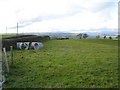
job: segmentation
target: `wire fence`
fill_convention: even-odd
[[[2,48],[2,52],[1,65],[1,82],[2,80],[1,84],[1,88],[5,86],[4,85],[6,81],[7,75],[10,71],[10,64],[13,64],[14,63],[13,52],[13,48],[14,47],[10,46],[10,51],[8,52],[7,53],[6,48]]]
[[[0,35],[0,90],[2,89],[2,35]]]
[[[2,54],[0,49],[0,90],[2,89]]]

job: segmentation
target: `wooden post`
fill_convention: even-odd
[[[17,36],[18,34],[18,22],[17,24]]]
[[[7,26],[6,28],[6,35],[7,33]]]
[[[13,65],[14,63],[13,52],[13,46],[10,46],[11,56],[11,61]]]
[[[3,51],[5,55],[5,58],[7,71],[9,74],[9,69],[8,60],[6,52],[6,48],[3,48]]]

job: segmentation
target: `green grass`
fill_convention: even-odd
[[[2,34],[1,36],[0,34],[0,38],[8,38],[14,36],[16,36],[16,34]]]
[[[111,88],[118,87],[118,47],[117,45],[118,41],[109,40],[95,39],[72,39],[68,40],[52,40],[45,42],[44,43],[45,48],[41,50],[15,50],[14,53],[15,64],[14,65],[10,64],[11,65],[10,72],[7,77],[7,81],[5,87],[8,88],[41,88],[39,87],[46,88],[96,88]]]

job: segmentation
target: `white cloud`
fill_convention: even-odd
[[[0,20],[0,26],[1,32],[5,32],[5,30],[6,26],[10,27],[14,27],[15,26],[17,22],[24,22],[23,26],[27,25],[25,26],[27,27],[19,28],[20,32],[34,32],[57,31],[69,31],[78,30],[78,32],[81,30],[97,29],[102,28],[117,28],[118,23],[117,4],[118,0],[0,0],[0,13],[1,11]],[[9,29],[9,32],[15,32],[15,29]],[[21,25],[23,24],[18,24]]]

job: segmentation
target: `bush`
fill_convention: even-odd
[[[112,39],[111,35],[109,38],[110,39]]]

